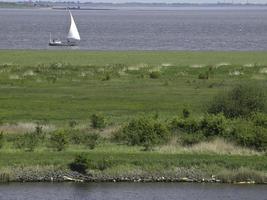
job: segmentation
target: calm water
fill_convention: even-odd
[[[267,7],[253,8],[181,8],[162,10],[155,8],[153,10],[139,9],[141,10],[126,9],[103,11],[72,11],[79,29],[82,40],[79,48],[91,50],[267,50]],[[64,38],[68,32],[69,20],[68,12],[61,10],[50,10],[46,9],[40,10],[25,9],[25,10],[0,9],[0,49],[50,49],[47,44],[49,39],[49,33],[51,32],[53,36]]]
[[[85,184],[63,183],[57,183],[53,184],[49,183],[25,183],[21,184],[17,183],[8,184],[0,185],[0,200],[49,200],[47,199],[55,200],[131,200],[267,200],[267,187],[263,185],[249,186],[226,185],[196,184],[163,183],[136,184],[130,183],[99,183]]]

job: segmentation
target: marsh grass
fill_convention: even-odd
[[[219,178],[222,182],[227,183],[266,183],[267,181],[267,173],[255,170],[253,170],[243,167],[241,167],[241,168],[233,170],[229,170],[225,169],[218,173],[217,178]]]
[[[174,139],[172,143],[159,147],[157,150],[162,153],[176,154],[179,153],[200,154],[207,154],[228,155],[261,155],[265,154],[263,152],[259,152],[255,150],[247,148],[242,147],[230,142],[226,141],[225,140],[220,138],[216,138],[216,139],[209,141],[201,142],[197,144],[190,146],[183,146],[178,143],[176,139]]]

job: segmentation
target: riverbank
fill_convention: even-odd
[[[119,152],[102,153],[95,150],[78,152],[69,150],[65,152],[1,152],[0,171],[0,182],[66,182],[70,181],[79,182],[186,182],[229,183],[235,183],[240,184],[244,183],[251,184],[253,183],[262,184],[267,184],[267,158],[265,155],[251,156],[225,155],[186,154],[164,154],[156,152],[150,152],[128,153]],[[89,159],[88,168],[84,174],[69,170],[69,165],[74,159],[76,155],[82,153]]]

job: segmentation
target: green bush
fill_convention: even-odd
[[[203,134],[207,137],[219,136],[223,136],[225,131],[226,131],[227,127],[227,121],[224,115],[223,114],[219,114],[217,115],[207,115],[201,120],[200,125],[200,129]]]
[[[260,126],[266,128],[267,128],[267,114],[261,113],[253,113],[250,118],[256,126]]]
[[[266,99],[265,98],[265,91],[260,87],[256,85],[250,85],[246,84],[244,85],[239,85],[235,87],[231,90],[229,92],[223,93],[215,97],[213,101],[209,104],[207,111],[212,114],[215,114],[222,113],[227,117],[233,118],[240,117],[248,117],[251,113],[256,112],[264,112],[265,110]]]
[[[253,148],[260,151],[264,151],[267,150],[267,129],[263,127],[257,126],[254,125],[253,122],[250,122],[242,120],[238,120],[238,121],[234,123],[233,128],[228,134],[225,138],[229,140],[229,139],[236,142],[237,143],[242,146],[247,147]]]
[[[34,151],[34,150],[37,146],[39,142],[39,138],[37,134],[36,136],[36,133],[27,133],[24,135],[25,143],[25,150],[28,151]]]
[[[23,150],[32,152],[37,147],[39,142],[39,138],[37,134],[34,132],[32,133],[27,133],[22,135],[18,135],[14,138],[13,142],[13,146],[18,149],[23,149]]]
[[[89,133],[91,134],[87,134],[85,135],[83,143],[85,144],[85,146],[92,150],[93,149],[95,148],[97,144],[100,137],[99,134],[93,133]]]
[[[158,71],[152,71],[149,75],[150,78],[152,79],[156,79],[160,78],[160,72]]]
[[[182,110],[183,118],[189,118],[190,114],[190,111],[186,108],[185,108]]]
[[[135,119],[131,120],[128,124],[123,127],[120,134],[120,138],[125,141],[129,145],[141,145],[145,147],[145,150],[150,150],[153,146],[162,144],[166,143],[169,139],[170,137],[170,133],[166,127],[165,124],[161,123],[154,119],[149,117],[142,117]]]
[[[23,135],[16,135],[18,136],[14,136],[14,137],[10,139],[12,141],[13,145],[14,148],[17,149],[23,149],[24,147],[24,142]]]
[[[2,131],[0,134],[0,149],[3,147],[4,143],[4,135]]]
[[[73,129],[69,129],[64,131],[66,132],[68,139],[69,137],[69,142],[72,144],[79,145],[83,143],[84,141],[85,132],[80,130]]]
[[[177,117],[178,118],[174,118],[170,123],[169,128],[173,131],[180,131],[186,133],[193,133],[198,132],[201,128],[200,120],[197,120],[193,118],[185,118],[185,119]]]
[[[76,156],[73,162],[69,164],[69,168],[73,171],[76,171],[83,174],[86,174],[86,171],[88,167],[88,160],[85,154],[80,154]]]
[[[49,146],[58,151],[61,151],[65,149],[68,143],[68,140],[67,135],[65,131],[66,130],[57,130],[53,132],[50,135],[50,141]]]
[[[101,114],[93,114],[91,117],[91,127],[96,129],[98,128],[100,129],[105,127],[105,119],[103,115]]]
[[[255,137],[255,141],[254,145],[255,149],[259,150],[260,151],[266,151],[267,149],[267,128],[259,127],[258,126],[254,129]]]
[[[180,140],[182,145],[186,146],[190,146],[196,144],[205,140],[207,138],[200,132],[196,133],[190,134],[182,134],[179,139]]]
[[[73,128],[78,125],[78,122],[74,120],[70,120],[69,122],[69,126],[72,128]]]
[[[203,73],[200,73],[198,77],[200,79],[204,79],[202,80],[209,79],[209,73],[207,72]]]
[[[43,127],[39,124],[41,123],[37,123],[37,125],[35,127],[35,133],[39,135],[41,135],[43,132]]]
[[[41,141],[45,139],[45,133],[44,133],[42,125],[39,123],[38,122],[35,128],[35,132],[34,133],[35,135],[38,139],[39,140]]]
[[[223,136],[225,132],[226,132],[228,127],[226,118],[222,115],[224,114],[220,114],[218,115],[207,115],[203,118],[200,118],[197,120],[193,118],[176,118],[172,120],[169,126],[171,130],[175,132],[181,137],[182,143],[182,144],[187,145],[191,145],[199,142],[206,138],[211,138],[217,136]]]

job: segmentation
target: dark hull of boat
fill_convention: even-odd
[[[59,43],[57,43],[49,42],[49,46],[60,46],[64,47],[69,46],[77,46],[77,44],[73,42]]]

